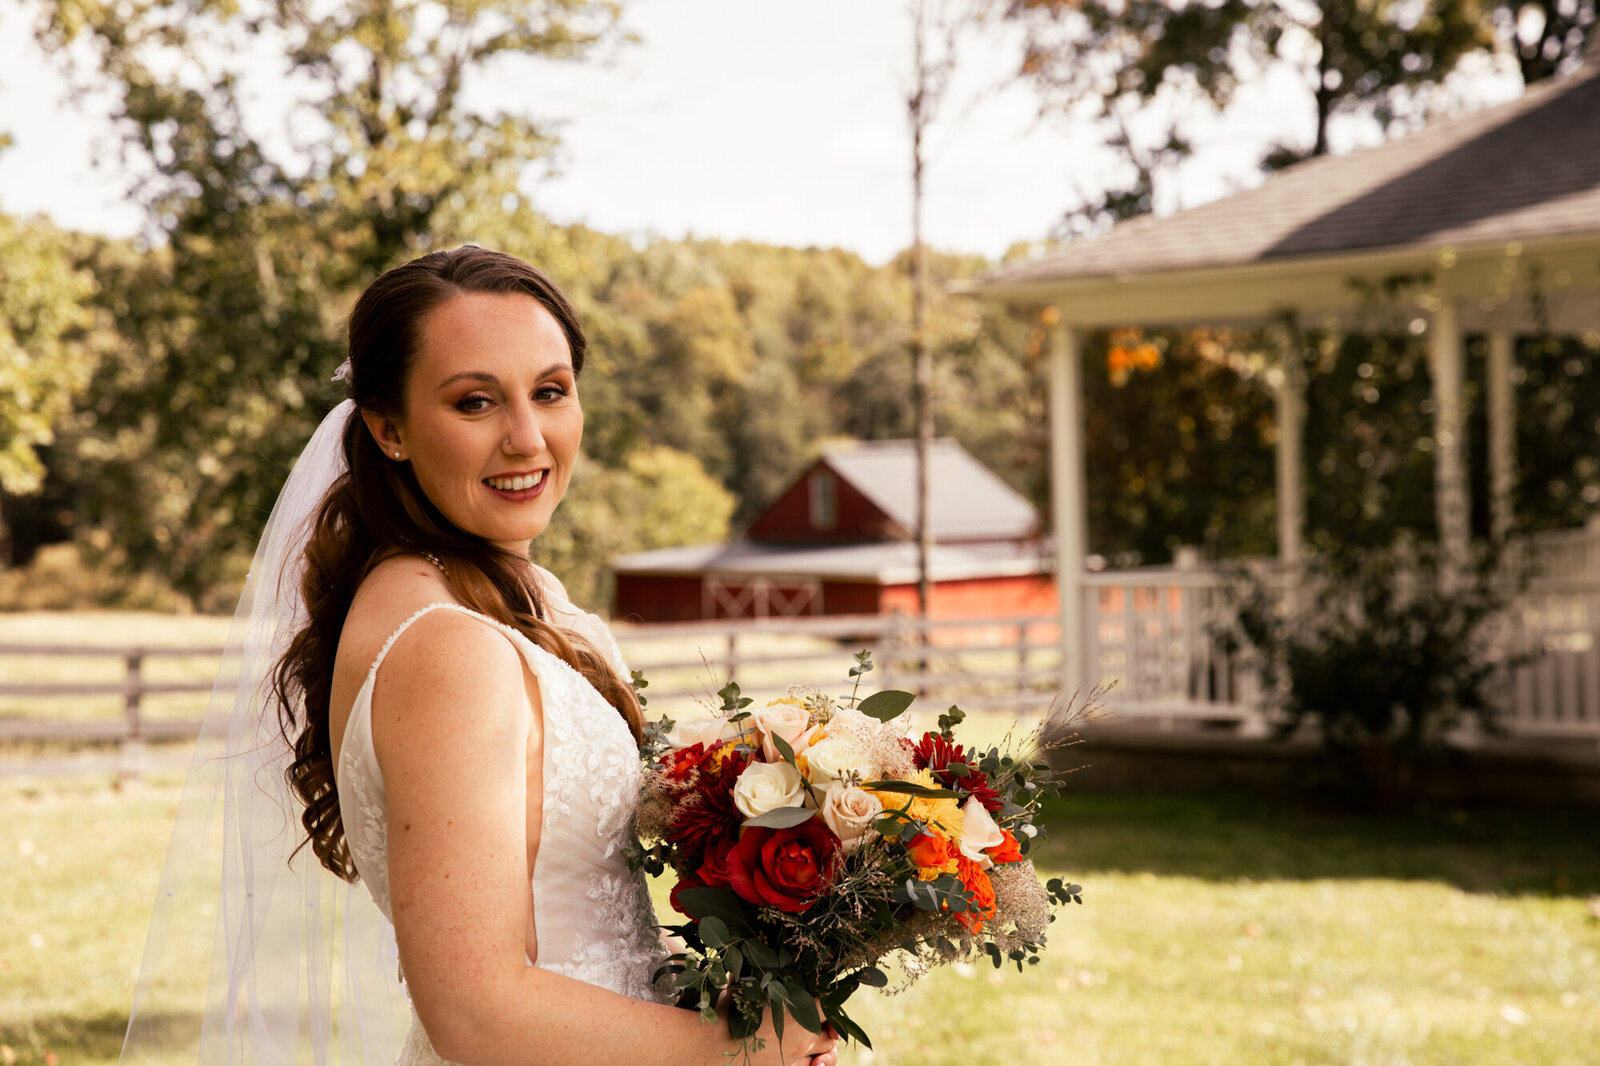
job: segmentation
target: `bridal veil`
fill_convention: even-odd
[[[321,1064],[364,1066],[393,1063],[410,1022],[392,929],[360,885],[346,884],[322,869],[309,847],[294,855],[301,840],[300,806],[283,777],[291,756],[271,693],[271,672],[306,616],[299,586],[310,523],[327,490],[345,469],[341,438],[356,406],[346,399],[326,417],[297,461],[265,526],[228,638],[221,671],[210,698],[183,791],[157,898],[121,1059],[128,1066],[193,1060],[187,1049],[199,1033],[198,1061],[205,1066]]]

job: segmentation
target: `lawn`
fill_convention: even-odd
[[[875,1038],[877,1051],[847,1050],[845,1062],[913,1064],[1281,1064],[1549,1066],[1595,1062],[1600,1040],[1600,856],[1591,812],[1457,811],[1388,819],[1311,813],[1235,797],[1185,798],[1071,795],[1054,804],[1042,867],[1082,882],[1086,904],[1063,911],[1044,964],[1025,973],[982,966],[943,969],[894,998],[863,993],[855,1012]],[[84,778],[0,782],[0,853],[8,863],[0,898],[0,1063],[100,1064],[115,1060],[178,788],[161,778],[121,792]]]

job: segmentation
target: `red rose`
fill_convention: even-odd
[[[839,862],[839,839],[820,819],[814,818],[795,827],[776,829],[756,826],[745,829],[738,842],[727,854],[725,868],[729,886],[741,897],[753,903],[793,913],[804,911],[832,879]]]
[[[726,887],[730,884],[727,869],[728,857],[737,841],[730,836],[719,840],[707,849],[702,863],[698,871],[698,876],[707,886]]]
[[[1002,842],[986,850],[985,854],[996,864],[1022,861],[1024,857],[1015,836],[1008,830],[1002,829],[1003,838]]]

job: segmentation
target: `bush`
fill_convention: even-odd
[[[1290,611],[1282,584],[1256,576],[1244,578],[1236,607],[1234,640],[1250,646],[1265,697],[1280,715],[1277,732],[1284,739],[1310,724],[1319,733],[1336,785],[1368,805],[1389,808],[1410,802],[1419,762],[1428,751],[1444,749],[1454,731],[1469,722],[1490,733],[1500,732],[1494,689],[1507,661],[1497,639],[1509,594],[1493,558],[1485,557],[1451,572],[1432,545],[1405,544],[1383,549],[1341,548],[1318,555],[1308,564],[1298,591],[1300,608]]]

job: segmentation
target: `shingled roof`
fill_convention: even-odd
[[[1090,279],[1272,263],[1390,248],[1445,248],[1600,233],[1600,61],[1592,57],[1576,73],[1535,86],[1514,101],[1430,124],[1418,132],[1363,151],[1311,160],[1277,173],[1255,189],[1165,217],[1147,216],[1121,223],[1100,238],[1076,243],[1048,256],[1003,267],[972,286],[977,293],[1010,291]]]
[[[936,438],[929,453],[930,523],[935,541],[1027,538],[1037,534],[1041,519],[1033,505],[952,439]],[[917,528],[915,488],[916,470],[915,441],[909,440],[859,442],[826,450],[821,461],[865,496],[908,535]]]

